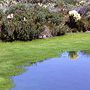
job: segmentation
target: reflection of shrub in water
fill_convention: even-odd
[[[71,59],[75,59],[80,55],[77,55],[77,51],[69,51],[68,53],[70,54],[68,55],[70,58]]]

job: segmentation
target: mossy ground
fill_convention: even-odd
[[[31,41],[24,42],[24,41],[5,42],[0,42],[0,90],[9,90],[7,89],[13,86],[12,81],[10,78],[10,76],[15,75],[19,74],[17,73],[22,73],[24,70],[21,68],[16,66],[25,66],[29,65],[28,62],[33,61],[35,61],[47,58],[58,56],[56,53],[58,53],[58,51],[64,50],[62,51],[69,50],[75,50],[90,49],[90,33],[67,33],[66,35],[62,36],[53,37],[42,39],[38,39]]]

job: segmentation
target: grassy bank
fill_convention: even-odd
[[[54,54],[58,52],[58,51],[65,50],[77,50],[86,49],[90,49],[90,33],[67,33],[66,35],[58,37],[59,36],[55,37],[52,37],[44,39],[39,39],[31,41],[24,42],[20,41],[8,42],[0,42],[0,90],[8,90],[6,89],[13,86],[12,81],[10,78],[10,76],[15,75],[19,74],[17,73],[22,73],[24,69],[16,67],[19,66],[26,66],[28,65],[27,62],[40,60],[43,59],[57,56],[57,54]]]

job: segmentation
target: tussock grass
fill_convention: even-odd
[[[11,87],[13,86],[12,81],[10,78],[10,76],[16,75],[23,72],[24,70],[24,69],[17,66],[25,66],[29,65],[28,62],[33,61],[41,60],[46,58],[55,57],[59,55],[55,53],[57,53],[62,50],[64,51],[67,50],[75,50],[90,49],[90,33],[67,33],[66,35],[62,36],[52,37],[44,39],[39,39],[31,41],[24,42],[24,41],[5,42],[0,42],[0,90],[6,90]]]

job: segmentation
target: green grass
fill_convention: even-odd
[[[9,90],[7,89],[13,86],[12,81],[9,76],[16,75],[23,72],[25,70],[16,66],[27,66],[28,64],[28,62],[33,61],[41,60],[47,58],[59,56],[55,53],[59,53],[57,52],[63,50],[63,51],[68,50],[75,50],[90,49],[90,33],[67,33],[66,35],[62,36],[52,37],[44,39],[39,39],[31,41],[24,42],[22,41],[6,42],[0,42],[0,90]]]

